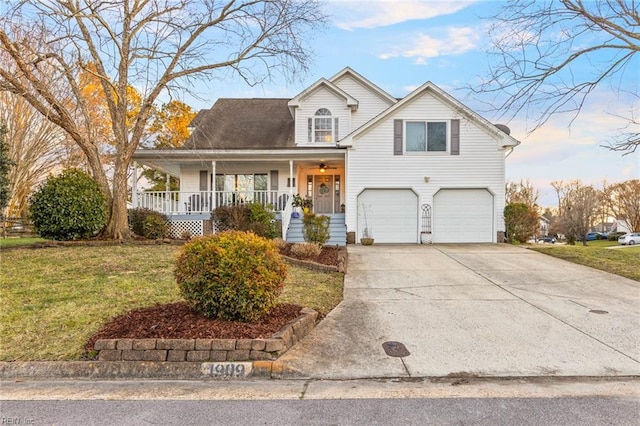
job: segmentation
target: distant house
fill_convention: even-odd
[[[434,243],[498,242],[504,236],[505,156],[520,143],[509,135],[508,128],[490,123],[432,83],[427,82],[402,99],[396,99],[350,68],[346,68],[329,79],[322,78],[291,99],[218,99],[211,109],[200,111],[191,124],[194,132],[182,147],[168,150],[141,149],[135,152],[134,161],[180,178],[180,192],[150,192],[133,190],[132,204],[159,210],[169,215],[175,234],[187,229],[194,234],[212,232],[207,224],[212,210],[221,205],[249,202],[260,202],[273,208],[282,222],[284,238],[291,241],[299,240],[298,219],[291,219],[293,195],[298,194],[313,200],[313,212],[332,217],[332,243],[344,244],[348,238],[356,243],[367,228],[377,243],[419,243],[421,234],[429,233]]]
[[[548,236],[551,223],[550,219],[544,216],[540,216],[539,221],[539,231],[538,231],[540,236]]]
[[[614,219],[613,220],[599,223],[592,227],[591,231],[595,232],[608,233],[616,233],[614,232],[623,233],[628,233],[633,231],[625,219]]]
[[[617,219],[612,222],[609,232],[613,233],[617,232],[622,233],[628,233],[633,232],[633,230],[626,220],[622,219]]]

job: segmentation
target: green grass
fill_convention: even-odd
[[[312,308],[317,311],[322,315],[328,314],[343,298],[343,274],[313,271],[295,266],[290,266],[289,271],[284,290],[280,297],[281,303],[291,303]]]
[[[585,265],[635,280],[640,282],[640,246],[636,247],[629,247],[614,249],[606,248],[613,246],[617,246],[618,242],[602,240],[603,241],[591,241],[587,242],[587,246],[583,246],[582,243],[578,243],[574,246],[568,245],[539,245],[529,247],[533,250],[578,264]]]
[[[182,300],[173,276],[174,257],[177,247],[168,245],[136,246],[124,246],[100,247],[65,247],[41,249],[17,249],[1,251],[0,299],[3,305],[0,317],[0,361],[23,360],[77,360],[82,356],[84,343],[111,318],[140,307]],[[281,301],[312,307],[324,315],[342,300],[343,275],[336,273],[311,272],[297,267],[290,267]]]
[[[45,239],[37,237],[17,237],[15,238],[0,238],[0,248],[11,247],[21,246],[26,245],[30,245],[39,242],[44,242]]]

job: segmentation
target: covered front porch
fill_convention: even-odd
[[[217,207],[253,203],[259,203],[269,210],[273,211],[282,224],[282,235],[286,239],[294,208],[292,203],[296,194],[312,202],[311,211],[317,214],[329,215],[344,218],[345,183],[345,151],[332,149],[302,152],[295,150],[268,152],[241,152],[211,153],[207,155],[201,151],[196,157],[193,152],[177,150],[138,152],[135,157],[136,162],[180,179],[180,190],[149,191],[138,187],[138,177],[133,175],[131,202],[133,208],[147,208],[167,215],[172,225],[172,234],[188,231],[194,236],[213,232],[208,223],[212,213]]]
[[[168,216],[173,216],[205,214],[210,215],[217,207],[250,203],[259,203],[269,210],[279,213],[284,211],[290,202],[292,195],[290,191],[213,191],[142,191],[138,190],[133,193],[132,202],[132,208],[145,208],[163,213]]]

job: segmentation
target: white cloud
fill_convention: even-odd
[[[475,49],[481,37],[480,32],[472,27],[449,27],[443,30],[440,36],[429,35],[421,33],[413,37],[410,37],[411,41],[403,46],[399,46],[393,50],[377,55],[381,59],[388,59],[397,57],[414,58],[415,64],[425,64],[427,58],[434,58],[449,55],[458,55]]]
[[[466,27],[452,27],[447,29],[446,37],[442,39],[436,39],[427,35],[420,35],[416,41],[412,49],[404,53],[404,56],[411,57],[419,57],[424,58],[441,56],[445,54],[459,54],[474,49],[479,38],[479,33],[472,28]]]
[[[446,1],[418,0],[391,0],[357,1],[333,0],[330,7],[335,17],[335,25],[342,29],[351,31],[357,28],[365,28],[369,29],[379,27],[392,25],[410,20],[427,19],[454,13],[476,2],[474,1],[456,1],[452,2]]]

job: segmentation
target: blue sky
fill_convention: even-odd
[[[480,18],[493,15],[502,6],[499,1],[341,0],[326,0],[327,11],[333,16],[325,32],[317,34],[311,42],[314,53],[312,71],[298,84],[276,81],[257,87],[249,87],[240,80],[231,78],[203,89],[200,94],[204,99],[184,99],[196,110],[210,107],[218,97],[292,97],[321,77],[330,77],[345,67],[349,66],[395,97],[402,97],[426,81],[431,81],[491,121],[499,123],[498,114],[484,111],[490,97],[468,97],[464,87],[485,77],[490,64],[486,54],[489,42],[485,32],[490,21]],[[532,134],[526,134],[531,123],[520,116],[508,122],[514,136],[523,143],[506,159],[508,181],[528,179],[541,191],[540,205],[551,206],[557,203],[554,190],[549,185],[551,181],[580,179],[584,183],[600,187],[603,180],[614,182],[640,178],[640,152],[623,156],[600,146],[612,135],[616,134],[628,123],[619,116],[629,116],[632,108],[639,114],[640,61],[635,57],[635,69],[627,70],[623,84],[625,89],[635,93],[636,97],[626,97],[606,86],[594,93],[580,115],[570,124],[572,116],[558,116]],[[576,67],[572,71],[579,75],[589,70]]]

